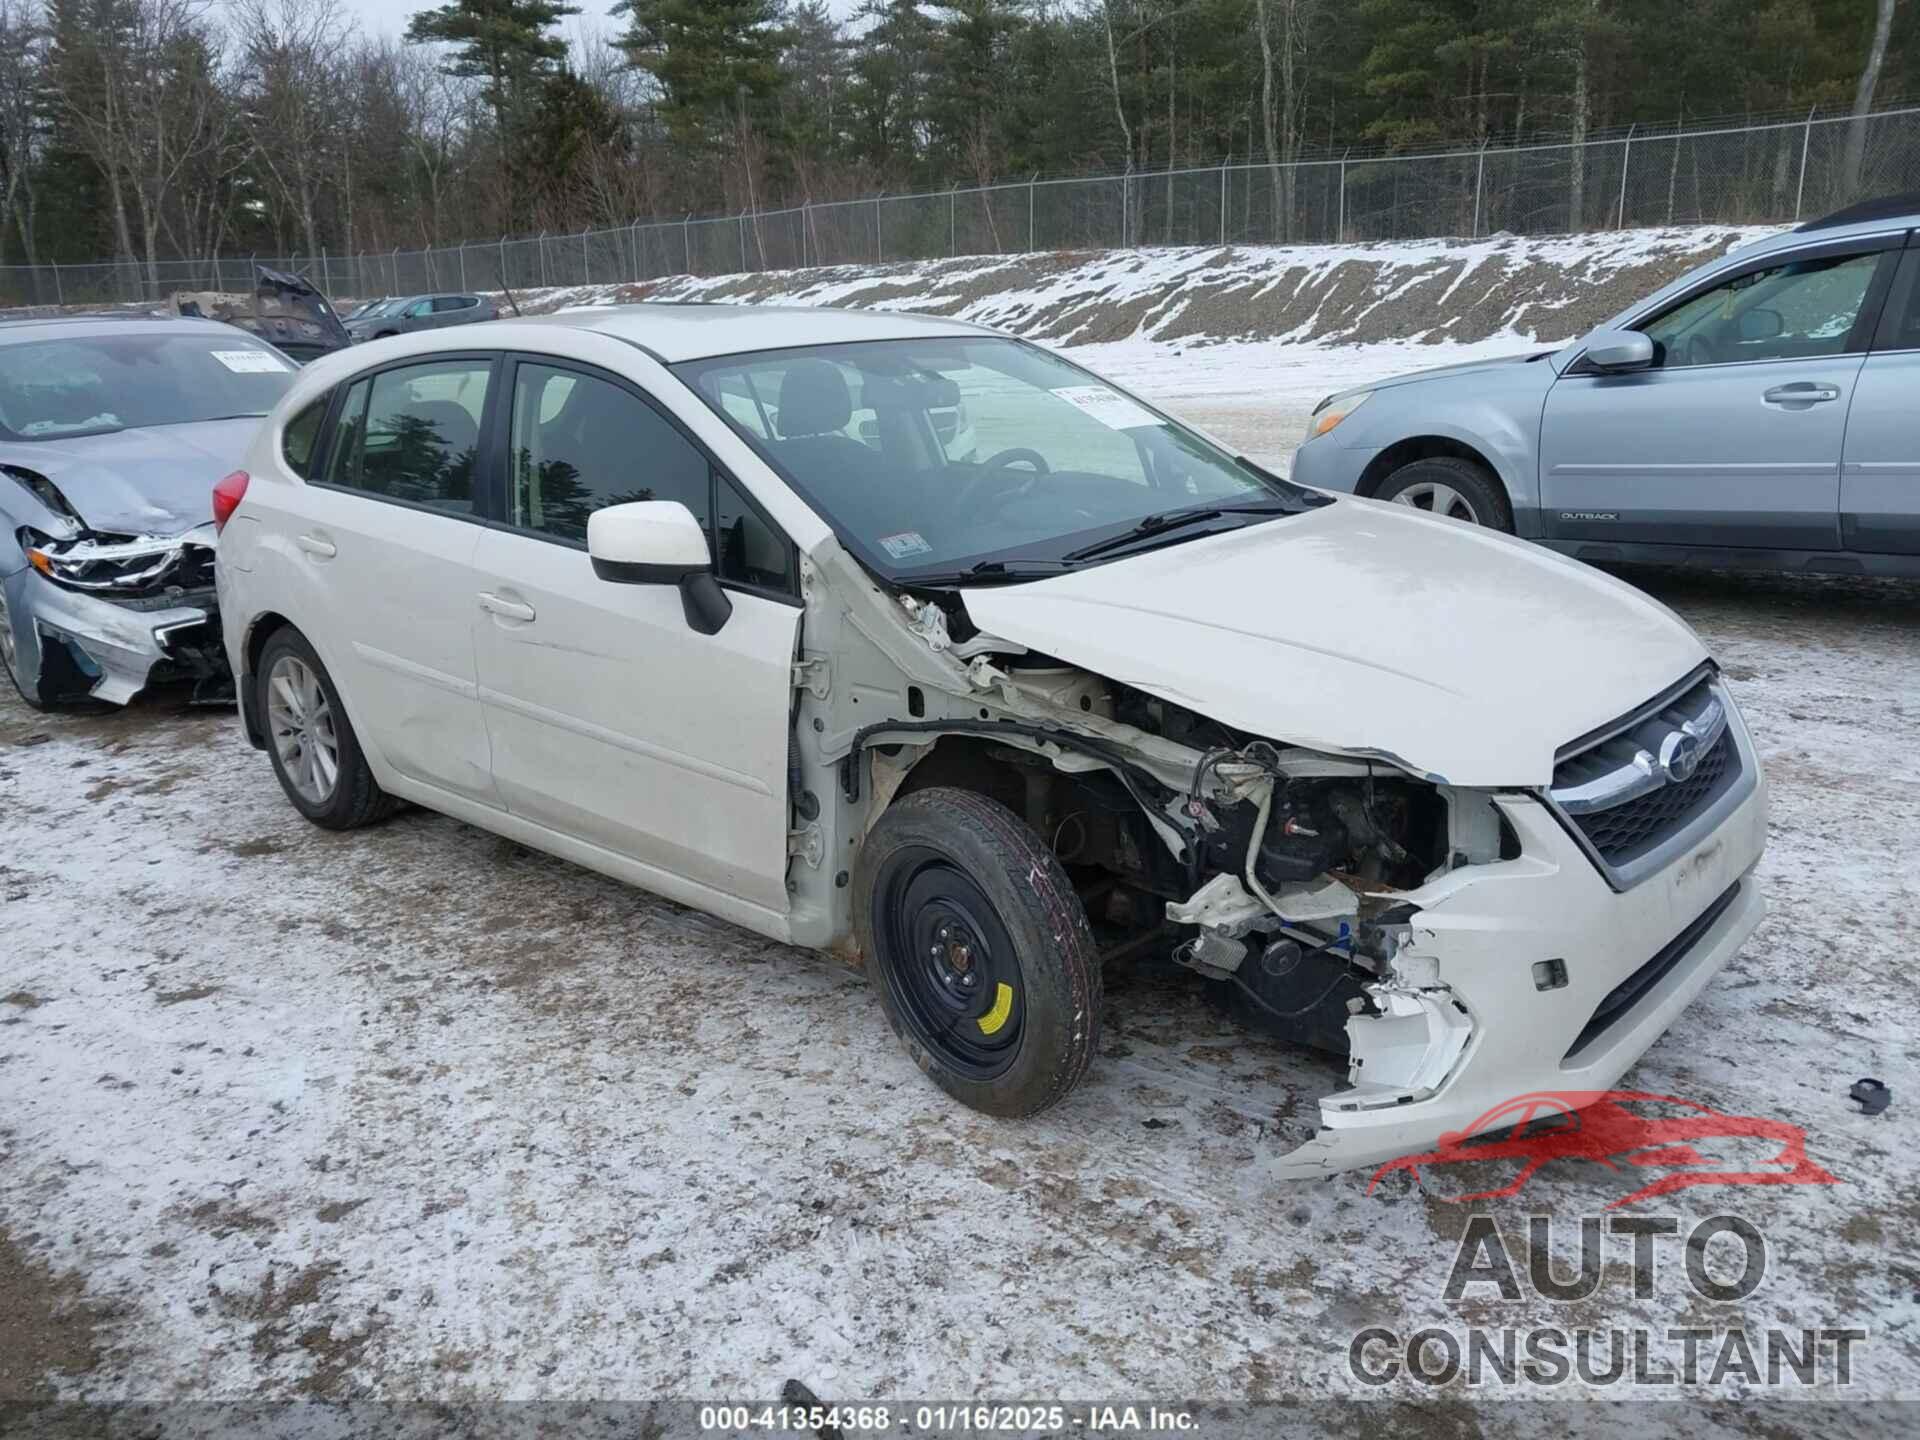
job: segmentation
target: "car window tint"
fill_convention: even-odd
[[[434,311],[442,313],[468,308],[473,302],[465,297],[438,297],[433,302]]]
[[[515,525],[569,540],[585,541],[588,515],[608,505],[647,500],[674,500],[685,504],[704,527],[710,525],[707,458],[650,405],[607,380],[524,362],[516,370],[512,425],[511,517]]]
[[[324,395],[303,409],[286,424],[283,431],[282,449],[285,462],[292,471],[303,478],[310,478],[310,467],[326,411],[330,395]]]
[[[1882,255],[1869,254],[1794,261],[1739,277],[1688,300],[1642,328],[1656,344],[1656,365],[1671,368],[1761,360],[1813,358],[1844,353]]]
[[[410,366],[383,372],[354,384],[343,407],[328,469],[329,483],[463,514],[474,513],[473,475],[491,368],[482,361],[456,360]]]
[[[792,549],[787,540],[753,509],[728,477],[716,473],[714,477],[717,572],[719,579],[791,593],[797,591],[793,569]]]

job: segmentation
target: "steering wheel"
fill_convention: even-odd
[[[1682,363],[1687,366],[1700,366],[1718,363],[1719,359],[1716,345],[1704,335],[1696,334],[1687,337],[1682,350]]]
[[[979,473],[965,481],[954,494],[955,509],[966,510],[989,493],[997,500],[1004,501],[1025,493],[1030,490],[1039,477],[1050,473],[1050,467],[1044,456],[1032,449],[1024,447],[1012,447],[996,453],[980,465]],[[1024,476],[1011,473],[1008,467],[1023,462],[1033,467],[1032,473]],[[992,483],[1004,475],[1011,475],[1013,483]]]

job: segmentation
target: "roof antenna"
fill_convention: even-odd
[[[507,286],[503,274],[501,284],[502,291],[508,301],[512,305],[515,318],[524,318],[511,289]]]

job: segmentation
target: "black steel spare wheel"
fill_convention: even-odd
[[[942,1089],[973,1108],[1004,1117],[1031,1115],[1061,1099],[1082,1076],[1097,1040],[1101,992],[1098,961],[1083,910],[1059,862],[1030,828],[1003,806],[973,793],[940,787],[917,792],[897,802],[877,822],[864,847],[856,879],[856,922],[888,1019],[916,1062]]]
[[[958,1074],[970,1080],[989,1081],[1006,1072],[1017,1056],[1025,1018],[1022,979],[1012,942],[981,889],[943,854],[920,845],[901,849],[889,857],[880,881],[876,920],[887,928],[883,943],[889,960],[884,973],[895,1003],[909,1019],[912,1032]]]

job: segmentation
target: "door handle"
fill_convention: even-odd
[[[308,534],[301,534],[295,540],[300,548],[316,558],[323,559],[333,558],[337,553],[337,547],[331,542],[319,536]]]
[[[481,592],[478,597],[481,609],[501,618],[530,623],[536,618],[536,611],[531,605],[509,600],[489,592]]]
[[[1841,392],[1837,385],[1811,382],[1794,382],[1769,389],[1763,393],[1763,400],[1770,404],[1804,404],[1819,403],[1839,399]]]

